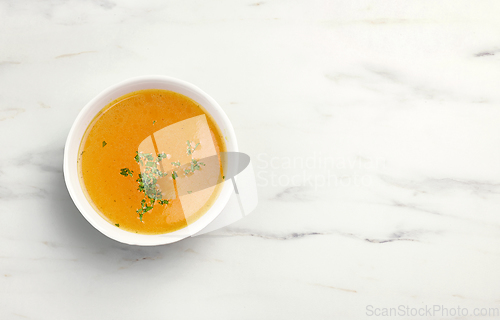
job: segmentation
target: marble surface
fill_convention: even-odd
[[[448,309],[467,308],[469,319],[476,308],[500,308],[500,41],[500,3],[492,1],[265,1],[58,1],[0,1],[0,288],[0,319],[363,319],[383,308],[423,308],[438,305]],[[252,156],[259,187],[260,204],[252,215],[224,229],[166,246],[154,247],[132,247],[110,240],[91,227],[74,206],[65,187],[62,172],[63,145],[71,125],[81,108],[103,88],[130,77],[148,74],[162,74],[184,79],[201,87],[222,105],[235,127],[241,149]],[[435,318],[454,318],[436,312]]]

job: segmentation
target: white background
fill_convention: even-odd
[[[169,1],[0,1],[0,319],[364,319],[367,305],[382,307],[441,305],[449,308],[500,307],[500,3],[493,1]],[[70,127],[81,108],[104,88],[127,78],[147,74],[169,75],[194,83],[216,99],[233,122],[241,150],[252,156],[259,186],[260,204],[253,214],[226,229],[166,246],[148,248],[123,245],[103,236],[85,221],[73,204],[65,188],[62,173],[63,146]]]

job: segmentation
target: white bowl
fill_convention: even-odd
[[[226,144],[228,152],[237,152],[238,150],[234,129],[227,116],[216,101],[199,88],[185,81],[165,76],[142,76],[129,79],[107,88],[88,103],[81,111],[77,117],[69,133],[64,150],[64,173],[66,185],[70,195],[76,206],[89,223],[102,233],[112,239],[126,244],[147,246],[167,244],[181,240],[202,230],[218,216],[227,203],[233,191],[232,184],[225,183],[218,197],[210,209],[195,222],[185,228],[171,233],[156,235],[148,235],[132,233],[116,227],[108,222],[94,209],[85,195],[78,177],[78,167],[77,162],[80,143],[88,126],[98,112],[112,101],[128,93],[145,89],[161,89],[173,91],[185,95],[198,103],[211,115],[227,138]]]

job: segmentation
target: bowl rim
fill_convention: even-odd
[[[101,233],[114,240],[126,244],[147,246],[168,244],[181,240],[195,234],[203,229],[213,221],[222,211],[233,191],[232,186],[228,183],[224,183],[223,187],[214,203],[205,214],[189,226],[171,233],[156,235],[136,234],[113,226],[100,215],[90,204],[89,200],[83,194],[83,190],[78,175],[78,154],[81,141],[87,128],[91,121],[87,123],[88,118],[92,119],[110,102],[127,93],[120,94],[104,105],[101,104],[104,99],[108,100],[110,96],[125,88],[143,85],[149,83],[155,83],[182,88],[204,99],[207,104],[203,104],[190,97],[202,106],[212,117],[227,138],[225,142],[227,151],[239,151],[233,126],[221,106],[209,95],[198,87],[189,82],[168,76],[160,75],[145,75],[127,79],[110,86],[103,90],[86,104],[80,111],[73,123],[66,140],[64,151],[63,170],[66,187],[75,205],[87,221]],[[129,89],[128,93],[143,89]],[[163,89],[152,87],[150,89]],[[83,134],[80,134],[83,126]],[[74,153],[76,145],[76,156]]]

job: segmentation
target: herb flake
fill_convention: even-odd
[[[120,174],[126,177],[129,176],[133,177],[131,176],[133,176],[133,171],[129,170],[131,169],[126,168],[122,168],[120,171]]]

